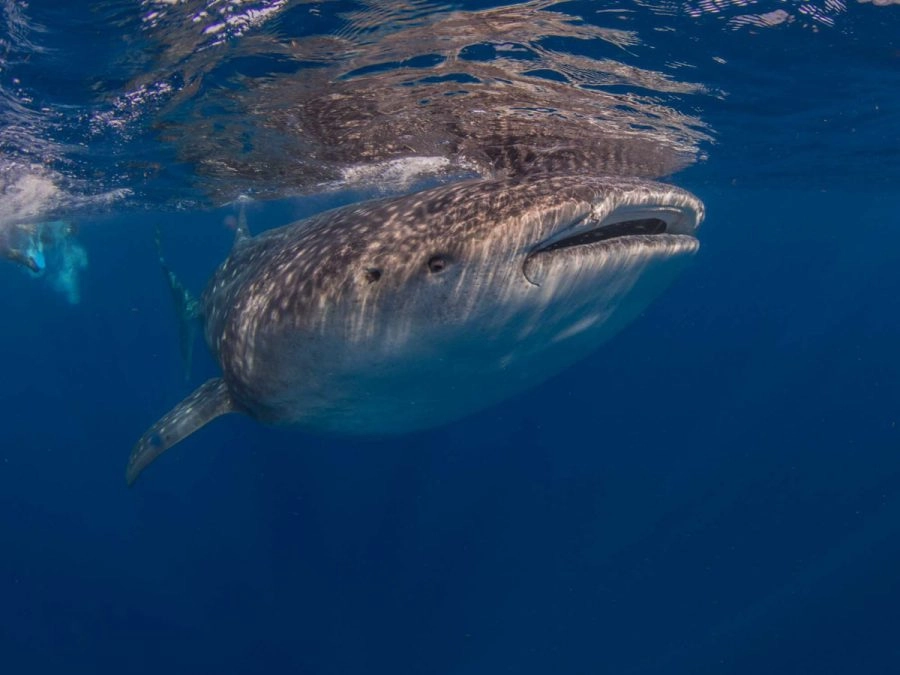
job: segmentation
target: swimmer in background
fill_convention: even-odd
[[[25,267],[35,274],[39,274],[46,268],[46,261],[43,251],[43,238],[40,233],[40,225],[31,223],[7,225],[0,229],[0,256]]]
[[[76,225],[63,221],[53,221],[40,223],[22,223],[10,224],[0,227],[0,258],[4,258],[27,268],[33,277],[43,277],[56,290],[64,295],[71,304],[78,304],[80,297],[78,278],[81,270],[87,267],[87,256],[85,250],[75,241]]]

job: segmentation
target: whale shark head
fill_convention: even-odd
[[[432,189],[408,196],[348,207],[258,237],[236,251],[215,276],[207,296],[207,338],[220,360],[228,385],[240,405],[261,419],[344,433],[400,432],[439,424],[499,400],[553,374],[586,355],[640,312],[698,247],[695,231],[703,216],[702,202],[679,188],[649,181],[608,178],[544,176],[513,180],[477,181]]]

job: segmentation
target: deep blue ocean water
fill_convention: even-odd
[[[89,254],[77,305],[15,264],[0,261],[3,375],[0,404],[0,670],[5,673],[389,673],[832,674],[900,672],[900,237],[900,43],[900,6],[820,3],[831,23],[806,20],[797,3],[722,3],[720,14],[688,12],[690,3],[664,3],[681,59],[699,55],[689,78],[729,95],[691,98],[682,104],[708,124],[717,141],[701,146],[708,158],[670,179],[704,199],[708,212],[696,261],[641,317],[587,360],[532,391],[449,426],[393,439],[344,440],[261,426],[242,416],[224,417],[170,452],[131,490],[122,478],[129,448],[145,428],[217,368],[200,344],[191,380],[184,381],[174,311],[153,250],[154,227],[163,224],[170,263],[196,291],[228,252],[234,207],[163,209],[164,181],[133,202],[79,215],[78,242]],[[256,231],[359,197],[339,192],[250,205],[247,216]],[[119,140],[101,135],[60,172],[83,180],[93,160],[99,174]],[[724,21],[750,12],[788,9],[797,20],[766,28],[726,28]],[[28,8],[47,26],[88,21],[69,6],[32,2]],[[64,105],[88,105],[61,85],[38,81],[31,90]],[[132,175],[115,184],[107,171],[102,191],[140,186]],[[699,56],[729,51],[721,69]],[[88,72],[92,64],[73,58],[73,71]],[[63,134],[52,124],[35,134]]]

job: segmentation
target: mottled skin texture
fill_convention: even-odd
[[[692,234],[702,218],[702,203],[685,191],[650,181],[575,176],[543,175],[516,179],[482,180],[441,187],[402,197],[348,206],[240,242],[214,275],[202,299],[206,338],[223,371],[222,381],[207,382],[204,396],[194,395],[148,432],[135,448],[129,470],[130,480],[157,455],[216,415],[237,410],[268,423],[285,423],[333,433],[398,433],[443,423],[489,405],[552,375],[588,353],[636,315],[660,291],[698,244]],[[594,243],[543,250],[547,245],[618,222],[652,218],[666,221],[664,234],[622,236]]]

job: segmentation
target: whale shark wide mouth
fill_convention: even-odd
[[[604,218],[597,218],[592,215],[558,233],[541,243],[532,251],[531,255],[556,251],[563,249],[590,246],[639,236],[644,243],[665,235],[679,235],[693,238],[701,216],[694,208],[671,205],[628,205],[616,209]]]

